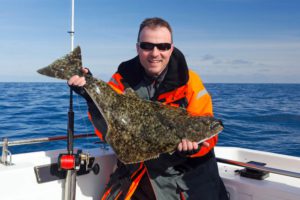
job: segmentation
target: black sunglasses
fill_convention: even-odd
[[[149,51],[154,49],[154,47],[157,47],[159,50],[164,51],[171,49],[171,46],[173,46],[169,43],[159,43],[155,44],[155,43],[144,42],[140,42],[139,44],[140,48],[144,50],[148,50]]]

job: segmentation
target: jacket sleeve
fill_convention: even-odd
[[[194,115],[205,116],[213,116],[213,109],[211,97],[205,88],[199,76],[194,72],[190,70],[189,75],[189,80],[188,84],[190,92],[189,103],[187,107],[187,111],[192,114]],[[207,148],[207,146],[201,146],[200,150],[196,153],[190,156],[193,157],[197,157],[202,156],[206,154],[216,145],[218,139],[217,135],[205,141],[210,144]]]
[[[121,94],[124,92],[125,88],[124,84],[122,83],[122,79],[123,79],[121,75],[119,73],[115,73],[111,78],[108,83],[112,88],[113,89],[118,93]]]

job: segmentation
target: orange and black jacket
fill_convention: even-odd
[[[173,106],[186,108],[189,113],[193,115],[208,116],[213,116],[211,97],[206,90],[199,76],[194,72],[188,69],[186,62],[183,55],[179,50],[175,48],[168,64],[166,73],[161,83],[160,83],[153,96],[150,100],[156,101]],[[174,157],[179,155],[162,155],[157,159],[134,165],[126,166],[120,163],[118,165],[120,170],[117,169],[115,173],[111,176],[111,180],[108,185],[102,199],[125,199],[130,199],[138,186],[141,179],[146,174],[151,178],[170,166],[181,166],[182,163],[186,164],[190,162],[192,166],[205,162],[201,159],[210,152],[217,143],[217,135],[207,141],[210,146],[202,146],[199,151],[193,154],[186,155],[185,158],[174,159]],[[128,61],[121,63],[116,72],[108,83],[116,92],[122,94],[125,89],[129,87],[136,89],[136,87],[143,79],[145,73],[138,57],[136,57]],[[92,102],[88,100],[89,116],[95,128],[96,134],[104,141],[107,127],[101,115]],[[128,173],[129,181],[126,186],[121,186],[118,188],[114,182],[114,177],[117,177],[115,181],[120,180],[120,174],[124,173],[124,168]],[[117,191],[112,194],[112,189]],[[159,168],[156,166],[162,166]]]

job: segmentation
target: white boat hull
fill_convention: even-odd
[[[236,166],[220,163],[218,163],[219,171],[227,190],[230,194],[231,200],[300,200],[300,179],[287,176],[270,173],[268,178],[264,180],[256,180],[242,177],[234,171],[243,168]],[[268,167],[276,168],[294,172],[300,172],[300,158],[278,154],[239,148],[227,147],[215,147],[216,156],[222,158],[245,162],[253,161],[266,163]]]
[[[13,155],[12,160],[13,166],[7,166],[0,164],[0,200],[44,200],[63,199],[64,184],[64,180],[57,180],[45,183],[38,183],[34,169],[34,167],[58,162],[57,161],[57,156],[64,151],[56,151],[38,152]],[[272,174],[264,180],[256,180],[242,177],[234,171],[243,168],[223,163],[218,163],[220,174],[230,195],[230,200],[298,200],[300,196],[300,179],[276,174]],[[103,192],[104,188],[115,165],[116,159],[113,152],[109,149],[97,148],[99,149],[91,149],[87,150],[91,155],[96,157],[95,163],[98,163],[100,167],[100,173],[96,175],[92,172],[77,177],[76,200],[93,200],[100,199]],[[289,156],[245,149],[226,147],[215,147],[217,157],[229,159],[244,162],[252,161],[265,162],[267,166],[297,172],[300,168],[300,158]]]
[[[14,166],[5,166],[0,164],[0,200],[59,200],[64,198],[64,179],[38,184],[34,169],[35,166],[39,166],[57,162],[58,155],[64,151],[53,151],[19,154],[13,155],[12,161]],[[77,176],[76,197],[77,200],[99,200],[111,173],[114,168],[116,161],[114,154],[111,150],[99,149],[89,149],[88,151],[91,155],[96,157],[95,161],[100,165],[100,172],[96,176],[92,171],[88,174],[80,176]]]

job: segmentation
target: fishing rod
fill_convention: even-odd
[[[67,139],[67,154],[60,154],[58,158],[59,168],[61,170],[66,170],[67,174],[66,175],[64,193],[64,200],[75,200],[76,194],[76,170],[80,168],[80,157],[79,152],[76,154],[74,154],[73,144],[74,138],[74,121],[73,100],[73,91],[71,87],[70,89],[70,95],[68,117]],[[70,34],[71,40],[71,51],[73,51],[74,45],[74,6],[74,0],[71,0],[71,29],[68,33]]]

